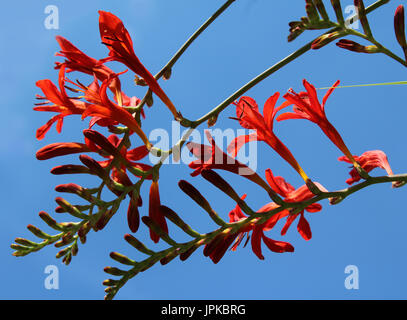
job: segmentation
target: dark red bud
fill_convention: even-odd
[[[89,152],[91,151],[86,144],[71,142],[73,143],[54,143],[46,146],[37,151],[36,156],[37,160],[45,160],[60,156],[79,153],[85,152]]]

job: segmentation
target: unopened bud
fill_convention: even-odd
[[[319,16],[316,8],[312,0],[306,0],[306,4],[305,8],[306,8],[307,15],[309,19],[312,23],[320,21],[319,20]]]
[[[94,130],[88,129],[87,129],[83,131],[84,136],[91,141],[97,145],[105,151],[110,155],[118,155],[119,153],[117,149],[110,142],[107,138],[100,133]]]
[[[394,21],[394,27],[397,40],[400,45],[403,49],[407,47],[406,37],[405,30],[405,22],[404,7],[403,5],[399,5],[396,10],[395,12]]]
[[[124,238],[128,243],[139,251],[147,255],[153,255],[155,252],[147,248],[143,243],[133,236],[129,234],[125,234]]]
[[[172,74],[172,68],[166,68],[163,74],[163,79],[165,80],[169,80]]]
[[[116,261],[122,264],[129,265],[134,265],[137,263],[126,256],[116,252],[111,252],[110,255],[111,258]]]
[[[54,143],[46,146],[37,151],[36,156],[37,160],[45,160],[60,156],[79,153],[85,152],[89,152],[91,151],[86,144],[71,142],[73,143]]]
[[[148,92],[145,99],[147,106],[151,107],[152,106],[154,102],[153,98],[152,93],[153,92],[149,91]]]
[[[67,164],[69,165],[62,165],[55,167],[52,170],[51,168],[51,173],[55,175],[72,174],[89,174],[91,173],[89,169],[87,167],[79,165]]]
[[[334,10],[339,24],[343,25],[344,23],[344,18],[342,12],[341,3],[340,5],[340,0],[331,0],[331,3]]]
[[[338,38],[344,35],[345,34],[341,31],[336,31],[331,33],[322,35],[314,40],[311,46],[312,49],[316,50],[321,48],[325,46],[333,41]]]
[[[64,229],[47,213],[43,211],[42,210],[39,214],[40,218],[49,226],[54,229],[59,231],[63,231]]]
[[[147,84],[145,80],[137,75],[135,75],[134,81],[137,86],[147,86]]]
[[[51,235],[47,234],[38,228],[32,225],[28,225],[27,228],[30,232],[31,232],[36,236],[42,239],[50,239],[51,237]]]
[[[354,52],[365,53],[376,53],[380,51],[378,47],[374,45],[366,46],[364,46],[351,40],[343,39],[336,43],[337,46],[341,48],[349,50]]]

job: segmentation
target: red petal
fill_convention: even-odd
[[[303,212],[300,217],[299,222],[297,226],[297,229],[298,231],[305,240],[309,240],[312,238],[312,234],[310,226],[308,222],[305,218]]]

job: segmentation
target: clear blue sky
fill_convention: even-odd
[[[56,81],[57,75],[53,68],[57,46],[55,35],[63,35],[90,55],[99,58],[105,57],[108,50],[100,43],[97,9],[111,11],[121,18],[132,35],[138,56],[153,73],[157,72],[190,35],[223,1],[154,0],[112,1],[7,1],[2,6],[4,15],[0,22],[2,49],[0,53],[1,75],[2,119],[0,147],[2,169],[0,231],[2,288],[0,299],[100,299],[104,296],[102,282],[107,277],[102,268],[116,263],[108,257],[109,251],[118,251],[133,257],[139,256],[122,238],[128,231],[125,206],[102,232],[92,233],[68,268],[55,259],[57,249],[50,247],[23,258],[12,257],[9,246],[17,235],[33,239],[25,227],[29,223],[46,228],[37,215],[42,209],[53,214],[55,196],[54,186],[61,183],[73,182],[96,187],[96,180],[84,178],[53,176],[48,172],[53,166],[69,162],[77,157],[40,162],[35,159],[36,150],[48,143],[66,141],[82,141],[81,131],[88,124],[75,118],[67,119],[62,135],[57,135],[54,127],[43,141],[35,140],[35,130],[49,118],[49,114],[32,112],[35,94],[40,92],[35,86],[35,80],[49,78]],[[323,202],[324,211],[307,215],[314,237],[306,243],[292,226],[285,238],[295,246],[295,253],[275,254],[264,249],[265,261],[258,260],[248,247],[227,254],[219,264],[215,265],[198,251],[185,263],[175,260],[165,267],[157,266],[131,280],[116,296],[120,299],[406,299],[407,241],[404,234],[407,221],[405,202],[406,189],[392,190],[389,185],[378,185],[362,191],[336,206]],[[235,4],[195,42],[174,68],[171,80],[164,83],[163,87],[185,116],[191,119],[200,117],[253,77],[312,38],[313,33],[303,35],[293,43],[286,43],[287,23],[304,15],[304,1],[237,0]],[[367,150],[381,149],[386,152],[395,173],[407,172],[405,120],[407,116],[405,86],[384,87],[338,89],[327,102],[327,113],[353,153],[360,154]],[[397,63],[381,55],[359,55],[331,46],[318,51],[310,52],[263,82],[248,93],[262,105],[267,98],[277,91],[284,92],[291,87],[300,92],[303,77],[319,87],[329,86],[338,78],[345,85],[406,80],[405,70]],[[348,166],[335,160],[341,154],[314,125],[304,121],[287,121],[276,126],[277,132],[312,178],[331,190],[343,188],[348,175]],[[200,209],[178,189],[177,183],[180,178],[193,182],[225,218],[234,204],[202,179],[189,177],[190,169],[185,165],[171,165],[163,167],[160,183],[162,202],[175,210],[200,232],[210,231],[214,226]],[[392,49],[399,50],[393,35],[393,13],[400,1],[393,2],[371,15],[376,36]],[[292,169],[263,144],[259,144],[259,174],[269,167],[297,187],[303,184]],[[243,179],[224,174],[240,193],[248,193],[248,203],[254,208],[260,208],[268,198]],[[158,127],[169,128],[170,115],[156,98],[155,106],[147,111],[146,130]],[[54,264],[59,267],[60,290],[45,290],[44,285],[44,267]],[[59,30],[47,30],[44,26],[44,8],[50,4],[58,5],[60,18]],[[360,273],[360,289],[348,291],[344,286],[345,275],[344,270],[347,265],[357,265]],[[231,108],[222,114],[217,126],[221,128],[237,128],[236,123],[227,118],[235,113]],[[126,93],[143,97],[143,89],[133,87],[128,76],[129,84],[125,85]],[[143,228],[141,238],[151,245]],[[143,190],[146,201],[148,189],[146,184]],[[147,214],[147,204],[140,213]]]

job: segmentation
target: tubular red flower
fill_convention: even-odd
[[[45,100],[44,102],[36,104],[37,106],[33,108],[36,111],[44,111],[55,112],[60,113],[53,117],[44,125],[37,130],[36,136],[38,140],[43,139],[46,134],[54,123],[57,122],[57,132],[60,133],[62,129],[63,121],[64,117],[74,114],[82,114],[85,110],[87,106],[85,102],[79,101],[68,97],[65,90],[65,66],[62,66],[59,72],[59,89],[53,84],[51,80],[46,79],[37,81],[36,84],[43,92],[44,96],[37,95],[37,99]]]
[[[82,120],[88,116],[99,117],[107,118],[111,120],[114,120],[125,125],[139,136],[145,144],[148,149],[150,149],[151,145],[146,136],[144,132],[142,131],[140,126],[132,115],[127,111],[121,107],[117,105],[110,100],[107,95],[106,90],[109,84],[117,75],[109,78],[103,82],[100,88],[100,95],[101,103],[100,105],[94,104],[89,105],[86,109],[82,114]]]
[[[328,120],[325,113],[325,105],[328,98],[340,82],[338,79],[325,95],[322,103],[320,105],[315,87],[304,79],[303,82],[306,92],[296,93],[291,89],[284,96],[288,103],[293,105],[293,112],[287,112],[282,114],[277,117],[277,121],[292,119],[306,119],[318,125],[325,134],[344,154],[355,166],[359,166],[346,146],[341,136],[332,124]]]
[[[269,238],[263,232],[272,230],[279,220],[289,215],[289,210],[282,210],[268,219],[267,222],[260,225],[255,223],[259,220],[257,219],[253,220],[252,223],[240,230],[235,238],[236,240],[232,248],[234,252],[246,234],[249,240],[249,233],[252,232],[251,239],[252,250],[259,259],[263,260],[264,258],[261,247],[261,241],[263,241],[270,250],[278,253],[289,252],[293,252],[294,248],[290,243],[276,240]],[[247,218],[238,205],[229,213],[230,223],[238,222]],[[267,212],[280,207],[274,203],[269,203],[258,210],[258,213]],[[243,201],[247,195],[242,195],[242,199]]]
[[[153,181],[150,188],[149,199],[149,217],[166,233],[168,233],[168,228],[167,223],[165,218],[162,214],[160,210],[161,203],[160,200],[159,188],[158,181]],[[150,229],[150,237],[156,244],[160,238],[155,232]]]
[[[167,106],[173,114],[175,118],[178,118],[178,113],[174,105],[162,89],[155,78],[143,65],[135,54],[132,40],[127,30],[124,26],[122,21],[116,16],[109,12],[99,11],[100,16],[99,21],[100,34],[102,41],[109,49],[109,58],[103,59],[103,61],[108,61],[115,60],[121,62],[131,69],[135,73],[143,78],[150,88]]]
[[[383,151],[379,150],[374,150],[372,151],[368,151],[364,152],[361,156],[354,156],[355,159],[366,172],[369,172],[376,168],[380,168],[385,170],[389,176],[394,174],[389,164],[388,159],[386,155]],[[359,181],[361,178],[356,169],[352,167],[352,169],[349,173],[351,177],[345,182],[350,185],[354,183]],[[343,162],[351,163],[347,157],[342,156],[337,159],[340,161],[345,161]]]
[[[235,103],[236,107],[236,114],[241,126],[248,129],[256,130],[256,134],[243,135],[236,138],[232,141],[228,147],[228,152],[235,156],[243,145],[251,141],[264,141],[271,147],[297,171],[305,181],[309,178],[307,176],[290,151],[278,138],[273,131],[273,123],[277,112],[287,106],[289,104],[285,103],[276,108],[274,108],[279,97],[279,93],[276,93],[267,100],[264,106],[263,112],[264,116],[260,114],[257,103],[251,97],[242,97],[239,101]]]
[[[285,202],[301,202],[306,201],[313,198],[314,194],[308,189],[307,185],[304,185],[296,189],[283,178],[278,176],[274,176],[271,170],[267,168],[266,173],[266,178],[272,189],[283,197]],[[308,222],[304,216],[304,210],[297,213],[288,215],[286,223],[282,229],[281,235],[285,235],[288,229],[297,217],[300,216],[299,222],[297,226],[297,229],[301,236],[306,240],[311,239],[312,235],[310,227]],[[308,212],[317,212],[322,210],[322,206],[318,203],[314,203],[304,208]],[[315,185],[322,191],[327,191],[322,185],[315,181]]]
[[[64,65],[68,68],[68,72],[74,71],[78,71],[87,74],[91,75],[95,75],[100,81],[106,80],[110,75],[114,74],[114,71],[107,67],[102,62],[87,55],[80,50],[69,41],[61,36],[57,36],[56,39],[59,44],[61,48],[60,52],[55,55],[67,58],[63,63],[57,62],[55,68],[60,69]],[[117,79],[115,79],[115,83],[112,87],[118,86],[120,89],[120,81]]]

